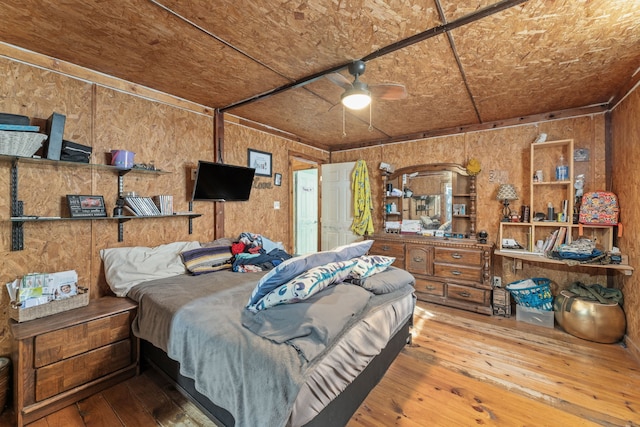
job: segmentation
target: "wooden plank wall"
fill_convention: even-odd
[[[637,261],[640,257],[640,212],[637,207],[640,202],[640,175],[638,167],[638,159],[640,159],[640,88],[636,87],[612,112],[612,189],[619,196],[621,207],[621,220],[624,225],[624,238],[619,240],[619,245],[624,254],[628,254],[632,263],[636,263],[636,270],[632,276],[624,276],[619,279],[624,294],[625,302],[624,306],[627,320],[628,348],[635,353],[636,359],[640,360],[640,288],[638,284],[638,272]]]

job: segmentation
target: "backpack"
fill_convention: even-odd
[[[609,225],[613,226],[618,225],[619,208],[617,196],[613,192],[598,191],[585,193],[582,198],[579,215],[579,224],[602,225]]]

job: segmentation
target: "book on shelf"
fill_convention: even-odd
[[[557,251],[559,248],[565,241],[567,231],[567,227],[560,227],[558,231],[557,237],[553,247],[552,251]]]
[[[134,212],[137,216],[157,216],[161,214],[158,208],[155,204],[150,197],[125,197],[125,206],[129,206]]]
[[[157,195],[152,198],[161,215],[173,215],[173,195]]]

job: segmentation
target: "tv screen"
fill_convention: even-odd
[[[199,161],[194,188],[192,201],[245,201],[249,199],[254,177],[255,169],[251,168],[204,161]]]

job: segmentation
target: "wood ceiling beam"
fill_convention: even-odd
[[[479,20],[528,1],[529,0],[501,0],[501,1],[464,16],[449,23],[443,24],[379,49],[360,59],[366,62],[399,50],[441,34],[471,23]],[[310,75],[282,86],[226,106],[219,109],[223,113],[229,110],[243,106],[278,94],[288,90],[298,88],[313,82],[331,73],[338,72],[348,67],[352,61]]]

